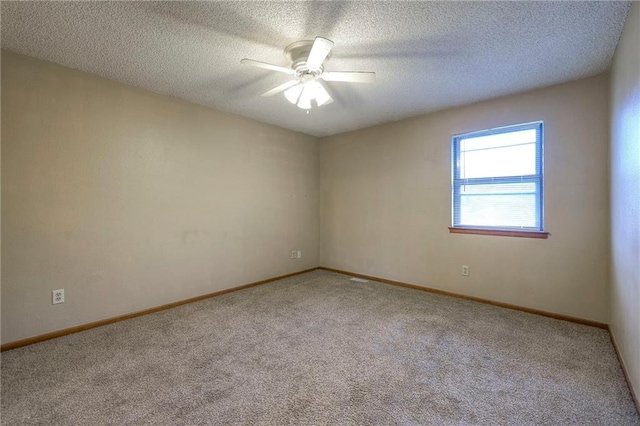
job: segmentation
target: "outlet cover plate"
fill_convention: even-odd
[[[65,299],[64,294],[64,289],[58,289],[60,290],[56,290],[52,291],[52,305],[64,303]]]

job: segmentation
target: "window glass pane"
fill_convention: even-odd
[[[532,175],[536,174],[536,142],[519,145],[515,145],[497,148],[487,148],[468,151],[460,153],[460,178],[499,177],[509,176]]]
[[[459,222],[455,225],[466,226],[516,227],[539,228],[540,222],[536,207],[536,183],[518,183],[514,184],[466,185],[460,186],[460,203]]]
[[[535,194],[528,194],[528,195],[462,196],[461,201],[462,210],[459,225],[464,226],[518,227],[533,228],[538,228],[538,223],[535,216]]]

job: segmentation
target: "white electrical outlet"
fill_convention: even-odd
[[[464,276],[469,276],[469,266],[465,265],[462,265],[461,274]]]
[[[293,250],[292,252],[291,250],[291,258],[293,259],[297,258],[297,251]]]
[[[297,253],[297,258],[302,258],[302,251],[298,250]]]
[[[52,304],[59,304],[64,303],[64,289],[58,289],[60,290],[56,290],[52,291]]]

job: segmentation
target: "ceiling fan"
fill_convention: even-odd
[[[311,110],[313,100],[319,106],[330,104],[333,100],[325,86],[324,81],[335,82],[374,83],[375,79],[375,72],[345,71],[325,71],[323,64],[330,56],[334,42],[322,37],[316,37],[314,41],[306,40],[294,42],[284,49],[285,56],[293,63],[290,68],[245,58],[241,60],[241,64],[263,68],[291,75],[294,79],[265,92],[260,96],[267,97],[284,91],[284,95],[288,101],[302,109]]]

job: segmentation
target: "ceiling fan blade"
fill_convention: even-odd
[[[298,82],[297,80],[291,80],[270,90],[266,92],[261,95],[263,97],[268,97],[281,92],[299,83]]]
[[[296,73],[293,69],[284,67],[263,62],[245,58],[240,61],[241,64],[248,65],[256,67],[263,68],[292,75]]]
[[[316,37],[313,44],[307,59],[307,66],[310,68],[316,68],[320,67],[328,55],[332,48],[334,44],[332,41],[322,37]]]
[[[339,82],[371,83],[375,82],[375,72],[360,72],[356,71],[350,72],[344,71],[342,72],[324,72],[322,75],[322,79],[326,81]]]

